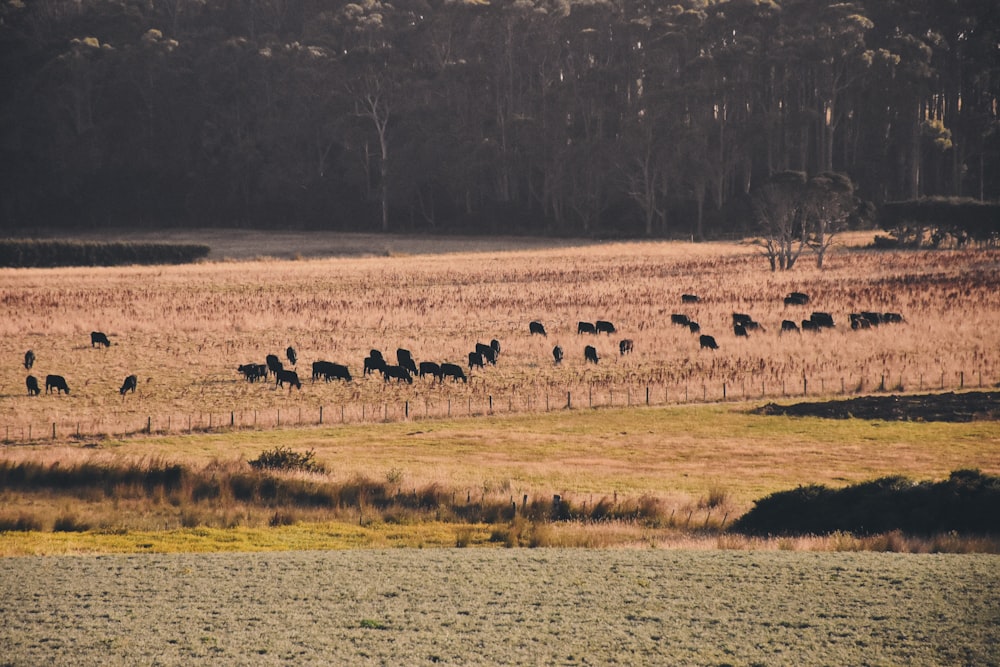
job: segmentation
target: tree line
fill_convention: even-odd
[[[1000,9],[981,0],[727,0],[680,0],[673,4],[634,0],[204,0],[7,0],[0,8],[0,114],[0,226],[12,232],[55,226],[244,225],[319,229],[705,238],[750,232],[768,198],[760,188],[834,186],[875,204],[931,196],[1000,199]],[[820,253],[827,238],[810,232],[809,243]]]

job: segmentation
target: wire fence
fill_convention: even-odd
[[[751,377],[736,381],[699,381],[665,384],[610,385],[601,383],[581,384],[563,388],[523,389],[488,393],[470,392],[467,396],[446,398],[416,395],[401,400],[353,401],[328,405],[257,409],[253,408],[235,408],[225,411],[144,415],[103,415],[33,424],[20,423],[0,425],[4,445],[62,441],[79,441],[152,435],[173,435],[240,430],[262,430],[477,417],[607,408],[618,408],[792,399],[822,399],[884,393],[915,393],[979,389],[998,385],[982,372],[961,373],[919,374],[912,375],[885,373],[836,378],[802,376],[780,380]]]

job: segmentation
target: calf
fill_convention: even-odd
[[[429,375],[433,378],[441,379],[441,366],[434,362],[424,361],[419,364],[419,377],[424,377],[425,375]]]
[[[240,372],[248,382],[254,382],[267,376],[267,369],[266,365],[260,364],[255,364],[251,363],[238,366],[238,372]]]
[[[698,322],[689,319],[688,326],[691,333],[700,333],[700,326]]]
[[[687,315],[683,314],[671,314],[671,323],[676,325],[683,326],[688,326],[690,321]]]
[[[496,354],[492,347],[481,343],[477,343],[475,351],[483,357],[484,361],[489,363],[492,365],[496,365]]]
[[[867,329],[871,328],[872,324],[866,313],[850,313],[849,315],[850,325],[852,330]],[[870,314],[875,315],[875,312]]]
[[[283,387],[286,382],[290,385],[290,390],[293,386],[301,391],[301,383],[295,371],[281,369],[275,372],[276,380],[276,386]]]
[[[297,353],[293,346],[289,346],[286,350],[286,357],[292,366],[296,365],[297,361]]]
[[[537,321],[533,321],[529,323],[529,332],[531,335],[538,334],[544,337],[548,336],[542,323]]]
[[[784,306],[795,305],[805,305],[809,303],[810,298],[807,294],[799,292],[790,292],[784,299]]]
[[[448,363],[442,363],[440,366],[440,380],[442,383],[445,377],[449,377],[454,381],[461,380],[466,383],[468,382],[467,378],[462,368],[456,364]]]
[[[92,347],[97,345],[101,345],[107,348],[111,345],[110,341],[104,333],[95,331],[90,333]]]
[[[40,394],[40,388],[37,379],[32,375],[28,375],[26,378],[26,384],[29,397],[30,396],[36,396]]]
[[[800,333],[800,330],[798,326],[794,321],[788,320],[783,320],[781,324],[781,333],[786,332],[795,332]]]
[[[633,350],[633,341],[630,339],[624,339],[620,341],[619,346],[620,355],[630,354]]]
[[[707,348],[713,350],[717,350],[718,346],[713,336],[702,334],[699,339],[700,345],[700,349]]]
[[[554,358],[554,362],[556,365],[560,364],[563,359],[564,354],[562,348],[557,344],[553,349],[552,353]]]
[[[391,379],[395,379],[398,381],[404,381],[409,384],[412,384],[412,377],[408,369],[400,365],[386,365],[382,371],[384,381],[387,382]]]
[[[586,346],[584,351],[585,361],[597,364],[599,360],[597,352],[595,346]]]
[[[810,318],[818,327],[825,328],[835,328],[833,317],[829,313],[821,312],[813,312]]]
[[[690,294],[682,294],[681,299],[683,303],[700,303],[700,297],[696,295]]]
[[[35,362],[35,355],[33,351],[29,349],[24,356],[24,366],[26,370],[30,370]]]
[[[468,361],[470,370],[475,366],[482,368],[484,367],[484,362],[483,355],[478,352],[470,352],[468,356]]]
[[[64,391],[66,394],[70,394],[70,390],[63,376],[57,375],[47,375],[45,384],[46,386],[46,394],[50,393],[52,389],[56,390],[58,395]]]
[[[119,389],[120,393],[123,397],[128,391],[135,393],[137,384],[137,376],[133,374],[126,377],[120,390]]]
[[[593,323],[580,321],[578,324],[578,328],[577,333],[580,334],[586,333],[591,334],[596,334],[597,332],[595,325]]]
[[[494,353],[496,357],[500,357],[499,356],[501,349],[500,342],[495,338],[490,341],[490,346]]]
[[[607,333],[608,335],[613,334],[618,332],[612,322],[598,320],[595,325],[595,329],[597,333]]]

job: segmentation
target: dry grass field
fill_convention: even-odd
[[[992,386],[1000,377],[996,351],[1000,342],[1000,272],[995,251],[875,252],[846,248],[832,254],[821,273],[804,257],[796,271],[773,275],[753,246],[738,244],[617,243],[528,250],[511,242],[512,250],[446,251],[430,254],[205,263],[178,267],[78,268],[0,271],[0,293],[5,313],[0,330],[0,436],[12,441],[120,434],[145,429],[173,432],[229,424],[263,427],[301,423],[325,423],[396,420],[574,408],[788,396]],[[409,386],[362,375],[362,359],[375,347],[391,358],[398,347],[410,349],[417,361],[450,361],[467,367],[467,352],[496,337],[503,347],[497,366],[473,370],[468,385],[417,379]],[[243,381],[235,367],[283,352],[291,344],[298,352],[302,391]],[[42,383],[49,372],[65,376],[72,394],[27,397],[22,357],[30,347],[38,359],[32,372]],[[779,334],[782,319],[801,320],[815,310],[833,314],[837,327],[820,333]],[[905,323],[852,332],[847,313],[863,310],[901,312]],[[320,359],[348,364],[355,382],[310,383],[311,362]],[[669,322],[672,313],[685,313],[718,341],[718,351],[700,350],[697,336]],[[746,312],[765,327],[745,339],[735,337],[730,316]],[[613,321],[617,335],[578,335],[577,321]],[[783,295],[800,290],[813,296],[809,306],[783,306]],[[117,391],[125,375],[138,376],[138,392],[121,397]],[[91,347],[89,332],[107,332],[111,348]],[[620,357],[617,344],[625,337],[634,340],[634,353]],[[527,333],[532,319],[545,323],[547,338]],[[558,343],[567,354],[563,365],[553,365],[551,348]],[[601,363],[585,363],[583,347],[595,345]],[[682,293],[699,294],[700,304],[681,304]]]

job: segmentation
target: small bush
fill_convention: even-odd
[[[271,450],[261,453],[256,459],[249,461],[250,466],[258,470],[262,469],[311,472],[316,473],[326,473],[325,468],[314,459],[314,449],[307,452],[296,452],[288,448],[278,446]]]
[[[40,521],[34,517],[26,514],[22,514],[17,517],[0,517],[0,532],[18,532],[41,531],[43,526]]]
[[[90,529],[90,525],[71,514],[65,514],[56,518],[53,527],[53,532],[84,532]]]

